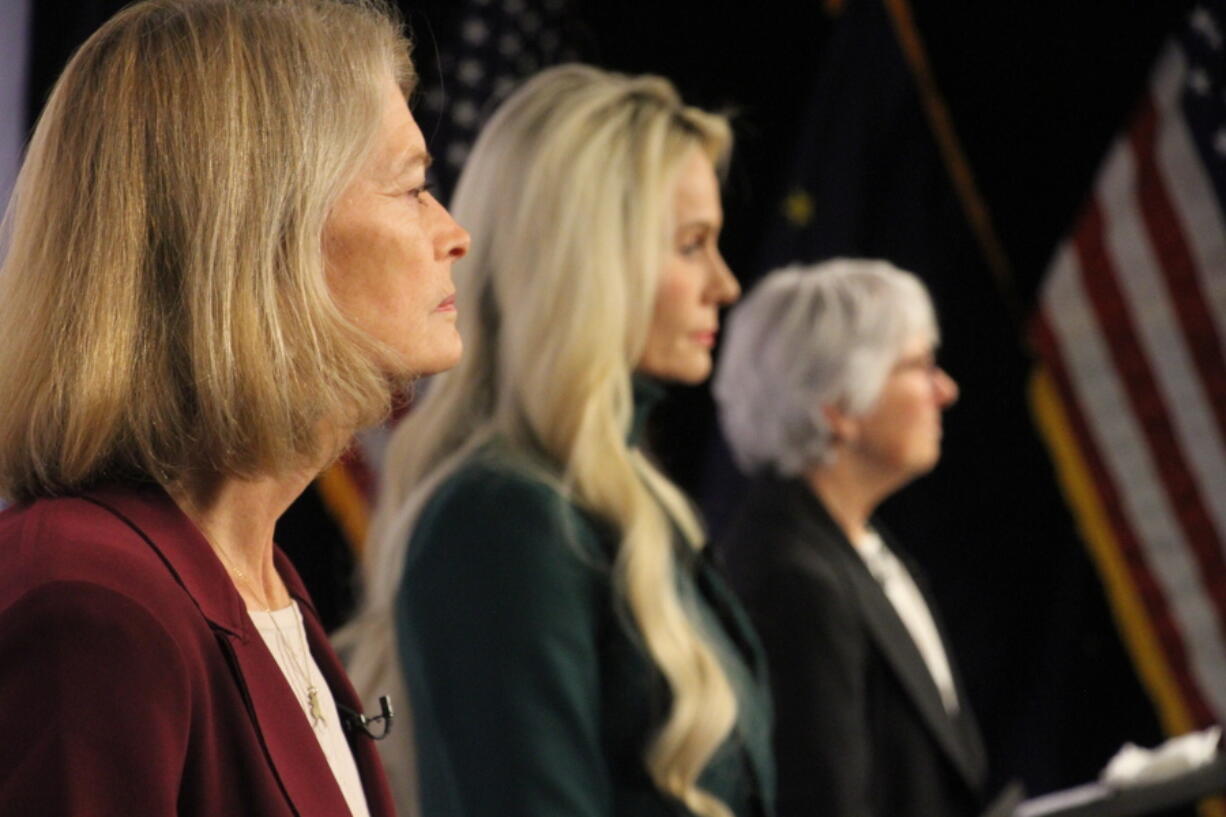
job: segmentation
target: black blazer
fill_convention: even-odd
[[[809,487],[801,481],[762,477],[753,485],[735,521],[717,546],[731,584],[743,599],[767,652],[776,713],[777,809],[778,817],[956,817],[978,814],[984,805],[985,754],[951,655],[950,661],[962,709],[953,718],[945,712],[935,685],[905,626],[858,554]],[[913,564],[907,564],[936,619],[935,606]],[[891,549],[902,558],[894,541],[873,522]]]

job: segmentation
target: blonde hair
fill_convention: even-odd
[[[649,654],[672,690],[671,711],[646,750],[645,765],[656,785],[699,815],[726,817],[730,809],[696,785],[697,777],[736,723],[736,698],[715,652],[684,609],[675,586],[672,547],[676,527],[690,547],[701,548],[704,535],[685,497],[641,453],[626,443],[633,412],[631,374],[643,351],[671,225],[671,192],[685,160],[697,149],[721,164],[731,145],[727,120],[683,105],[672,85],[658,76],[626,77],[577,64],[542,71],[501,105],[482,132],[459,181],[452,210],[476,236],[467,257],[456,266],[456,286],[468,307],[459,313],[466,354],[458,367],[434,380],[422,404],[392,436],[368,554],[364,613],[345,638],[355,650],[350,671],[367,692],[394,680],[393,605],[414,520],[432,491],[481,445],[497,436],[531,470],[534,462],[551,462],[556,486],[577,505],[614,524],[621,538],[614,565],[614,580]]]
[[[34,132],[6,219],[7,248],[0,277],[0,492],[17,499],[68,492],[103,479],[149,479],[166,484],[194,473],[241,475],[274,473],[326,460],[330,443],[321,428],[345,429],[377,421],[385,414],[394,385],[377,365],[381,348],[340,314],[325,284],[321,236],[328,211],[371,147],[380,118],[379,84],[390,71],[407,95],[416,81],[400,21],[380,0],[146,0],[119,12],[82,46],[59,79]]]

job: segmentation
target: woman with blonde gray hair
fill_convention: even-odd
[[[982,810],[985,763],[981,741],[922,576],[874,514],[880,502],[938,464],[943,412],[957,399],[957,385],[934,361],[939,334],[931,301],[920,279],[883,261],[840,259],[806,267],[792,267],[767,275],[732,315],[714,390],[722,427],[738,464],[755,479],[738,514],[718,544],[730,578],[760,631],[771,666],[771,685],[778,718],[775,746],[779,764],[780,817],[971,817]]]
[[[424,190],[426,147],[405,101],[416,80],[399,19],[377,0],[144,0],[122,10],[83,45],[58,80],[32,138],[9,212],[0,289],[0,494],[15,503],[0,516],[0,798],[5,814],[152,817],[222,815],[392,817],[391,795],[350,686],[299,578],[272,540],[275,520],[360,427],[383,419],[401,383],[452,366],[460,354],[449,265],[465,253],[469,237]]]
[[[421,814],[433,817],[542,817],[688,815],[748,817],[771,814],[772,764],[769,754],[769,710],[756,641],[737,605],[703,557],[701,527],[682,493],[652,465],[639,446],[644,416],[661,392],[660,382],[699,383],[709,375],[720,310],[740,293],[716,246],[722,218],[716,169],[726,159],[731,138],[726,120],[684,105],[668,81],[571,65],[544,71],[512,94],[485,125],[461,178],[452,206],[479,237],[456,273],[459,296],[473,307],[460,318],[467,349],[461,366],[438,378],[392,440],[369,553],[365,609],[348,638],[357,646],[350,670],[370,694],[402,672],[411,694]]]

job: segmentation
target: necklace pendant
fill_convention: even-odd
[[[308,704],[312,723],[312,727],[326,722],[316,687],[312,684],[308,689]]]

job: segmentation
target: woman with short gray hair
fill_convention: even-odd
[[[941,415],[957,398],[957,385],[934,361],[939,334],[931,301],[920,279],[883,261],[839,259],[809,267],[793,266],[768,275],[732,314],[714,387],[721,423],[738,464],[755,480],[735,521],[719,543],[733,586],[743,598],[766,647],[777,714],[778,814],[790,815],[952,817],[977,814],[982,807],[985,764],[982,746],[921,576],[873,514],[882,501],[935,466],[940,457]]]
[[[784,476],[795,476],[817,463],[830,460],[835,454],[831,424],[821,406],[836,404],[852,414],[861,414],[875,402],[904,344],[915,337],[933,346],[940,339],[931,302],[920,280],[884,261],[838,259],[812,267],[792,266],[777,271],[763,280],[732,314],[713,389],[720,408],[720,423],[739,466],[750,474],[769,467]]]

